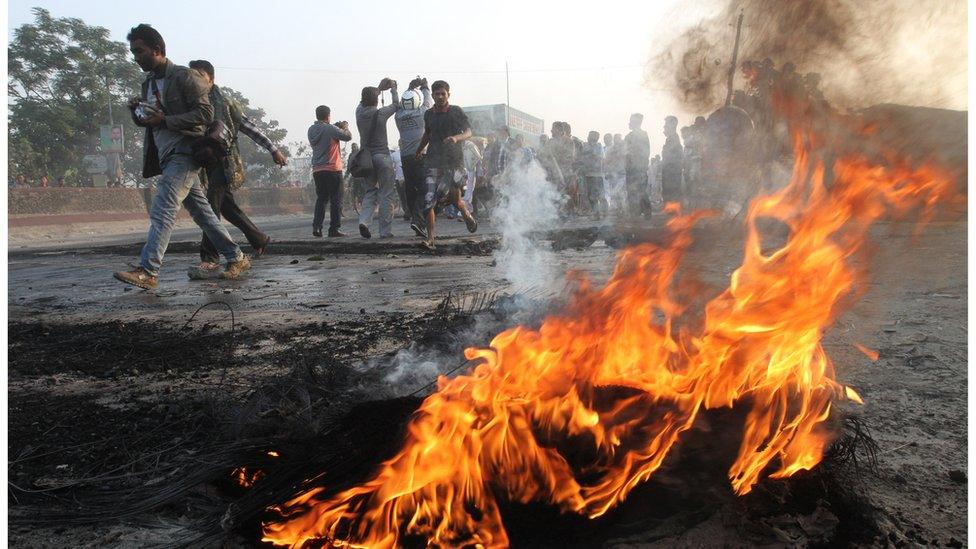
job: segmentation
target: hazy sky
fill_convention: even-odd
[[[644,84],[644,66],[650,54],[703,15],[702,11],[677,6],[677,0],[645,2],[615,0],[544,2],[353,1],[277,2],[236,1],[94,2],[90,0],[10,1],[8,11],[8,36],[15,27],[33,20],[30,11],[34,5],[48,9],[55,17],[79,17],[89,24],[108,28],[114,40],[123,41],[129,28],[141,22],[152,24],[165,37],[168,57],[181,65],[195,58],[209,59],[216,67],[216,83],[238,89],[288,130],[287,142],[304,141],[317,104],[330,105],[334,120],[352,120],[362,86],[377,84],[381,77],[390,76],[404,86],[415,75],[447,80],[452,86],[452,103],[463,106],[505,102],[505,61],[509,61],[511,106],[544,119],[548,128],[553,120],[568,120],[577,136],[585,138],[587,131],[626,133],[629,113],[642,112],[655,151],[664,143],[660,128],[665,115],[674,112],[682,118],[682,124],[691,123],[688,113],[681,113],[667,93]],[[390,140],[395,147],[396,133],[390,120]],[[194,26],[193,18],[207,19]]]

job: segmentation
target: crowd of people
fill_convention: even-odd
[[[57,178],[56,182],[52,183],[47,175],[41,175],[35,183],[23,174],[15,176],[11,174],[8,177],[8,188],[36,188],[65,187],[75,186],[67,182],[66,178],[63,176]]]
[[[693,125],[682,127],[679,138],[676,117],[670,116],[664,120],[665,145],[660,153],[651,156],[650,139],[642,127],[644,115],[634,114],[630,120],[630,132],[626,135],[589,131],[585,141],[573,135],[571,125],[562,121],[553,122],[550,134],[539,135],[537,143],[526,144],[524,135],[504,126],[485,136],[473,136],[461,142],[462,159],[459,177],[464,182],[461,201],[476,220],[489,219],[496,200],[496,185],[512,171],[524,170],[527,164],[534,161],[541,165],[547,178],[563,196],[562,213],[565,217],[586,216],[599,219],[611,214],[647,215],[664,201],[677,201],[700,180],[705,119],[699,116]],[[385,181],[377,187],[380,200],[387,200],[390,212],[397,208],[416,233],[425,237],[424,207],[416,198],[425,190],[423,164],[416,160],[417,138],[411,135],[407,120],[430,106],[412,107],[412,90],[408,90],[396,111],[398,129],[402,127],[399,148],[389,149],[393,186],[387,187]],[[365,177],[358,177],[346,170],[334,204],[338,204],[337,220],[341,220],[342,211],[351,209],[360,215],[361,234],[368,238],[370,217],[368,210],[378,208],[376,201],[365,201],[370,184]],[[457,206],[450,204],[439,213],[444,219],[464,222],[466,218]],[[360,149],[359,143],[352,143],[344,164],[347,168]],[[313,224],[313,235],[321,236],[320,220]],[[319,192],[323,207],[330,198]],[[380,237],[388,235],[382,227]],[[428,93],[421,89],[417,95]]]
[[[653,158],[642,114],[631,114],[627,136],[589,131],[585,141],[574,136],[569,122],[553,122],[550,134],[538,136],[538,143],[526,143],[525,134],[501,125],[491,135],[475,137],[464,109],[450,103],[451,87],[444,79],[432,82],[418,75],[400,95],[397,82],[389,77],[362,89],[355,122],[360,138],[344,159],[342,143],[353,140],[348,121],[333,122],[329,105],[319,105],[307,135],[312,152],[311,170],[317,197],[312,224],[312,236],[346,237],[342,229],[344,191],[350,189],[361,238],[392,238],[395,201],[424,248],[435,250],[437,218],[460,220],[472,234],[478,230],[478,219],[488,218],[496,202],[496,188],[531,163],[538,163],[546,177],[564,198],[561,202],[563,216],[650,215],[653,206],[663,201],[679,200],[699,176],[705,120],[701,117],[678,133],[678,118],[669,115],[664,121],[665,145]],[[184,67],[169,61],[162,36],[148,24],[132,28],[127,38],[135,61],[147,74],[139,96],[128,101],[134,124],[144,128],[142,177],[159,176],[150,210],[150,227],[137,268],[113,274],[118,280],[144,288],[155,287],[178,210],[184,206],[201,229],[200,263],[188,271],[191,278],[235,278],[250,268],[250,261],[219,220],[222,216],[242,231],[257,255],[265,253],[271,241],[235,202],[234,193],[246,177],[236,143],[242,133],[266,150],[278,165],[286,165],[285,156],[243,113],[242,107],[216,85],[213,64],[199,59]],[[391,148],[386,123],[392,116],[399,134],[396,148]],[[390,91],[392,103],[380,106],[382,92]],[[329,226],[325,228],[325,206],[329,206]]]

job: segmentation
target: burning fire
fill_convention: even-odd
[[[232,472],[232,476],[239,486],[243,488],[250,488],[252,485],[265,475],[261,470],[251,470],[245,467],[238,467]]]
[[[862,401],[855,390],[836,381],[833,364],[822,347],[822,336],[863,274],[846,261],[862,247],[871,223],[890,213],[903,214],[920,207],[926,220],[937,202],[954,194],[951,179],[932,167],[877,166],[856,155],[841,158],[833,165],[833,182],[824,182],[825,165],[808,154],[810,135],[795,134],[796,159],[791,183],[778,192],[752,200],[746,222],[747,234],[741,266],[732,274],[728,288],[707,303],[699,322],[678,322],[691,316],[687,304],[693,288],[676,275],[691,241],[691,228],[705,213],[676,214],[669,219],[670,242],[662,247],[646,243],[623,250],[606,285],[595,288],[582,276],[571,304],[563,313],[546,318],[538,329],[516,326],[497,335],[487,348],[468,348],[464,356],[479,363],[464,376],[438,380],[438,390],[427,398],[411,421],[403,448],[363,484],[326,498],[323,488],[308,489],[276,509],[282,520],[264,525],[264,541],[297,547],[309,540],[326,540],[339,547],[393,547],[419,539],[431,546],[504,547],[509,543],[495,497],[518,502],[543,501],[567,511],[597,518],[626,498],[631,490],[656,472],[683,431],[690,429],[702,409],[740,407],[747,412],[740,448],[728,474],[734,492],[746,495],[765,473],[780,479],[818,465],[832,436],[825,423],[835,400]],[[756,223],[761,219],[777,220],[790,229],[784,245],[766,250]]]

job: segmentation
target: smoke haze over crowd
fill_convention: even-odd
[[[769,58],[779,67],[788,62],[795,63],[798,73],[816,72],[820,74],[827,99],[840,108],[858,108],[880,103],[890,103],[954,109],[967,109],[967,85],[966,2],[934,0],[914,2],[887,0],[875,2],[857,2],[853,0],[815,0],[799,2],[785,2],[778,0],[735,0],[698,3],[698,12],[716,14],[704,18],[651,56],[645,74],[647,87],[668,87],[680,103],[692,111],[703,113],[721,105],[725,97],[726,81],[735,33],[735,21],[740,12],[744,13],[739,62]],[[742,85],[741,72],[736,72],[737,85]]]

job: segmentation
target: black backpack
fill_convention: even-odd
[[[219,119],[208,125],[203,136],[195,139],[191,144],[191,155],[195,162],[204,168],[210,168],[216,165],[229,154],[232,140],[231,132],[225,123]]]
[[[368,135],[363,141],[363,146],[350,157],[348,170],[351,175],[358,178],[371,176],[373,172],[372,154],[368,150],[366,146],[369,142],[375,130],[378,117],[378,109],[374,114]]]

